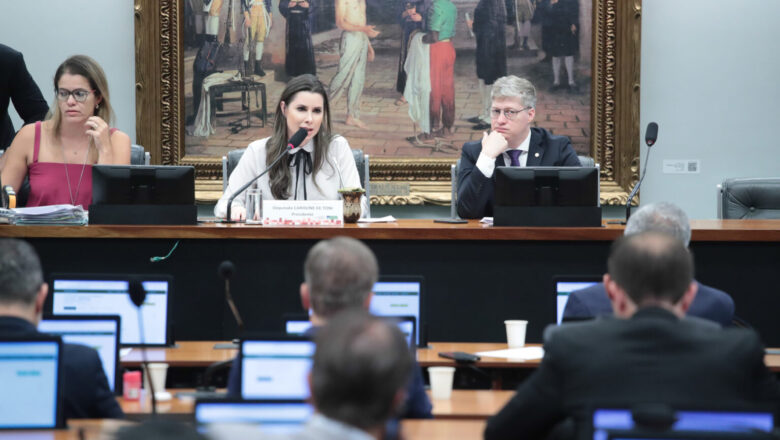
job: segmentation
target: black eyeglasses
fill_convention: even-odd
[[[498,119],[502,113],[502,111],[507,120],[511,121],[515,120],[520,113],[527,110],[531,109],[531,107],[525,107],[519,110],[511,109],[506,109],[492,108],[490,113],[492,119]]]
[[[67,101],[71,95],[72,95],[77,102],[84,102],[90,94],[94,92],[89,90],[81,89],[77,89],[72,91],[62,88],[57,88],[56,95],[59,101]]]

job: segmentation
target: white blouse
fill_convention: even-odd
[[[295,196],[297,187],[297,200],[304,200],[304,181],[308,200],[341,200],[338,190],[342,188],[356,188],[361,187],[360,180],[352,152],[347,141],[344,137],[336,135],[331,141],[328,155],[314,178],[314,174],[305,174],[303,178],[296,176],[296,167],[291,168],[292,177],[289,192],[291,198]],[[234,192],[260,173],[267,167],[266,160],[266,143],[271,138],[265,138],[251,143],[231,174],[225,191],[214,209],[215,216],[221,218],[226,217],[227,202]],[[269,183],[269,174],[265,174],[247,189],[258,188],[262,190],[263,200],[274,200]],[[290,150],[288,154],[296,154],[301,148],[313,155],[314,145],[312,139],[303,146]],[[233,200],[233,209],[245,206],[245,194],[241,194]],[[362,214],[367,212],[367,199],[364,195],[361,200]],[[286,165],[287,159],[282,157],[282,163]],[[303,174],[303,165],[299,173]]]

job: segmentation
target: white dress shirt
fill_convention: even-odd
[[[493,175],[495,168],[495,159],[492,159],[483,153],[481,152],[477,159],[476,166],[485,176],[489,178]],[[529,132],[525,139],[515,148],[509,148],[508,150],[514,149],[522,152],[518,159],[521,167],[525,167],[527,163],[531,133],[529,129]],[[511,160],[506,151],[502,153],[505,165],[510,167]]]
[[[289,192],[291,198],[297,192],[297,200],[304,200],[304,193],[303,186],[305,181],[308,200],[341,200],[338,190],[342,188],[361,188],[360,180],[352,152],[346,139],[336,134],[330,143],[329,154],[314,178],[314,173],[305,175],[302,179],[296,175],[296,168],[291,168],[292,177]],[[271,138],[265,138],[251,143],[231,174],[225,191],[215,206],[214,211],[216,217],[225,218],[228,200],[236,190],[266,169],[266,142]],[[258,188],[262,190],[263,200],[274,200],[269,183],[269,176],[267,173],[247,189]],[[302,148],[312,154],[312,160],[314,147],[313,139],[304,145],[289,151],[289,154],[295,154]],[[233,209],[245,206],[245,194],[237,196],[233,202]],[[364,195],[361,200],[361,208],[363,213],[367,212],[367,199]],[[282,163],[286,164],[288,159],[282,158]]]

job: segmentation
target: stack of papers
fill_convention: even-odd
[[[9,211],[13,211],[12,223],[18,225],[86,225],[88,220],[87,212],[81,206],[65,205],[53,205],[27,208],[19,208]]]

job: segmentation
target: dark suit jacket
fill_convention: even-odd
[[[775,405],[780,397],[780,389],[774,377],[764,365],[764,349],[756,333],[751,330],[734,328],[721,329],[711,322],[695,318],[679,319],[668,311],[658,308],[643,308],[630,319],[602,318],[592,321],[567,324],[554,328],[545,344],[545,354],[541,365],[519,388],[517,393],[499,413],[489,419],[484,439],[544,438],[556,424],[569,417],[580,422],[586,408],[600,405],[622,407],[643,403],[664,404],[674,407],[700,407],[716,405],[738,406],[756,404]]]
[[[735,308],[733,300],[726,292],[707,286],[697,282],[699,287],[696,295],[687,315],[706,319],[718,323],[723,327],[731,326]],[[588,319],[600,316],[611,316],[613,311],[602,282],[581,290],[571,293],[565,307],[562,319],[564,321],[572,321]]]
[[[124,415],[109,387],[98,353],[92,348],[80,345],[70,344],[63,344],[62,363],[64,370],[63,374],[64,398],[64,415],[66,419],[75,418],[124,418]],[[7,336],[31,336],[40,334],[33,324],[23,319],[14,317],[0,317],[0,335]]]
[[[0,150],[4,149],[9,146],[15,135],[15,131],[10,119],[8,112],[9,101],[12,101],[17,112],[26,125],[44,119],[48,110],[48,106],[39,89],[27,70],[22,54],[5,45],[0,44]]]
[[[458,215],[463,218],[479,218],[493,215],[493,204],[495,175],[489,178],[484,175],[475,165],[481,151],[481,141],[475,141],[464,144],[460,162],[460,168],[458,176],[458,196],[457,205]],[[580,166],[580,162],[567,137],[552,135],[548,130],[532,127],[527,163],[526,166]],[[496,158],[496,167],[505,165],[502,154]]]

